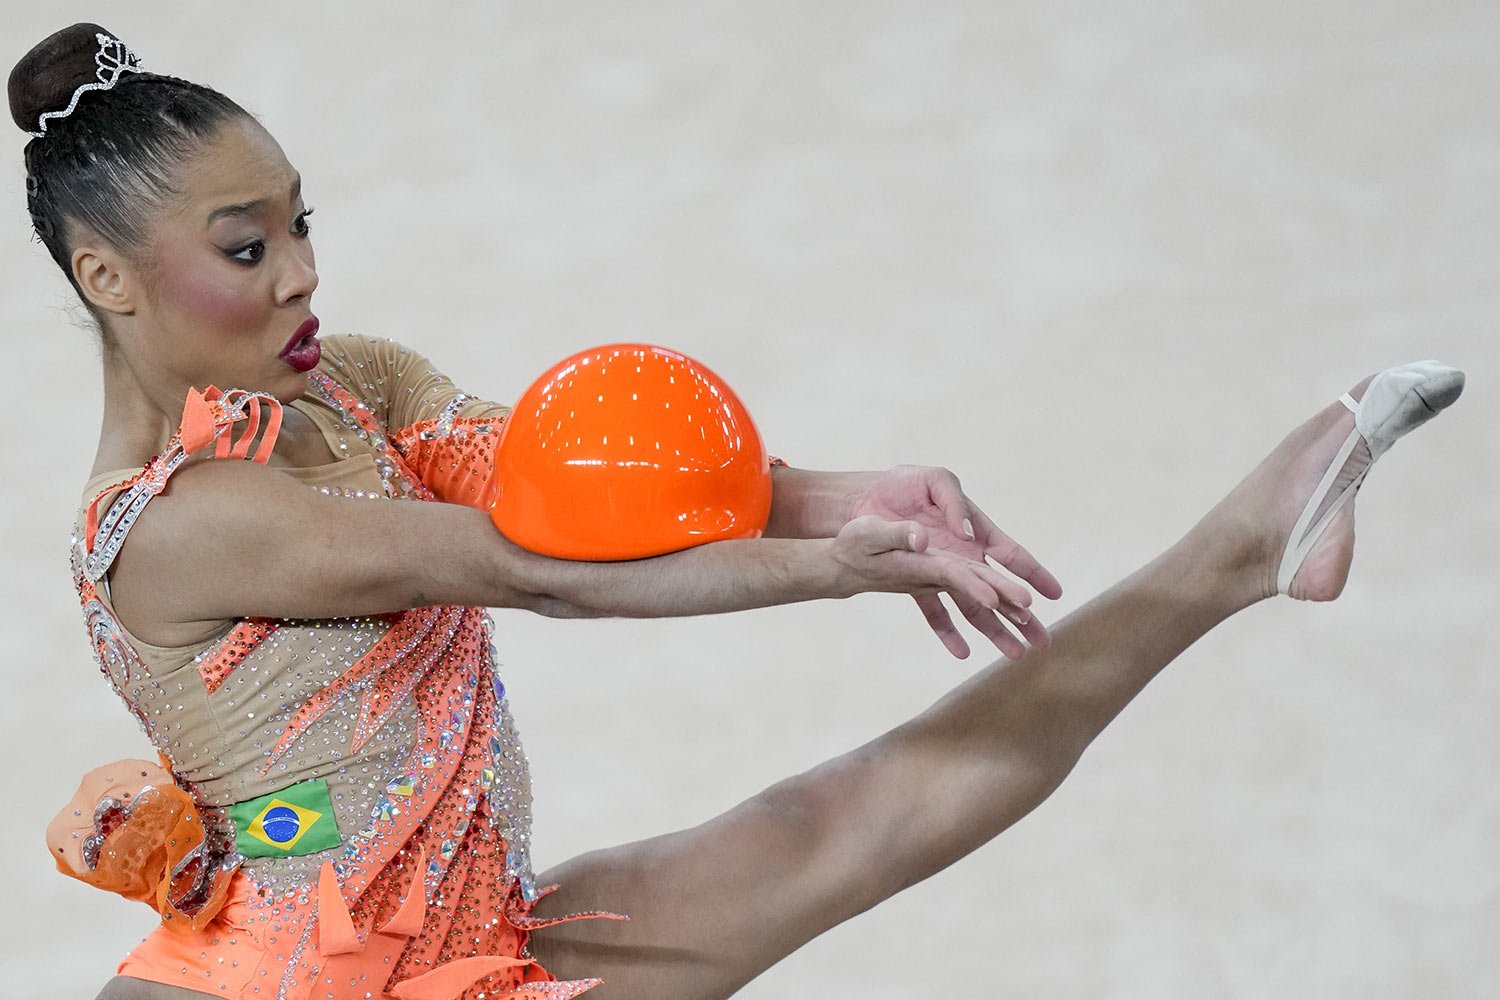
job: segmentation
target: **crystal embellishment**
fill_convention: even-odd
[[[38,138],[46,136],[49,119],[64,118],[72,114],[83,94],[90,91],[106,91],[114,88],[123,74],[127,72],[143,72],[138,57],[121,41],[103,33],[95,33],[100,47],[95,56],[95,82],[80,85],[74,92],[68,105],[63,110],[43,113],[38,119],[38,130],[27,134]]]

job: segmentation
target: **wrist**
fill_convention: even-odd
[[[771,516],[764,534],[768,537],[814,539],[835,537],[851,518],[854,505],[878,478],[879,472],[829,472],[780,467],[773,468],[773,499]]]
[[[803,494],[808,472],[782,464],[772,466],[770,470],[772,487],[771,506],[762,538],[797,538],[806,537],[802,532],[802,512],[804,504]]]
[[[854,507],[879,477],[879,472],[825,472],[813,474],[814,478],[805,488],[803,503],[803,526],[807,533],[805,537],[818,538],[831,538],[837,535],[854,516]]]
[[[856,592],[847,576],[845,568],[838,559],[833,538],[815,538],[800,541],[796,550],[799,563],[794,573],[795,580],[788,588],[799,600],[842,599],[852,596]]]

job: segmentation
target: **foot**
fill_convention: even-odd
[[[1230,532],[1244,542],[1239,563],[1253,600],[1277,595],[1277,573],[1298,521],[1356,424],[1356,415],[1337,401],[1297,428],[1206,517],[1203,526],[1213,533]],[[1462,374],[1446,368],[1437,374],[1383,381],[1380,389],[1387,398],[1371,401],[1387,417],[1376,426],[1369,407],[1360,419],[1361,433],[1323,497],[1310,523],[1315,525],[1351,483],[1356,488],[1376,457],[1401,436],[1452,403],[1462,390]],[[1330,601],[1338,597],[1347,582],[1355,543],[1354,496],[1349,497],[1316,539],[1284,591],[1297,600]],[[1348,394],[1357,402],[1362,401],[1376,375],[1361,380]],[[1378,442],[1373,454],[1366,433]],[[1390,399],[1406,403],[1406,408],[1390,405]]]
[[[1279,495],[1274,519],[1277,556],[1270,566],[1269,597],[1277,592],[1276,572],[1285,548],[1293,542],[1290,536],[1300,515],[1355,424],[1355,414],[1341,403],[1331,404],[1288,437],[1288,442],[1305,432],[1305,447],[1295,451]],[[1298,569],[1286,592],[1295,600],[1332,601],[1344,590],[1352,563],[1355,539],[1355,502],[1352,498],[1335,514]],[[1367,471],[1373,460],[1368,443],[1360,437],[1312,520],[1315,525],[1346,487]],[[1348,394],[1358,403],[1373,380],[1373,375],[1361,380]]]

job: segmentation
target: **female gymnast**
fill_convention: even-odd
[[[300,177],[263,126],[229,99],[207,88],[145,71],[117,37],[84,23],[44,39],[15,66],[8,85],[12,117],[26,133],[27,202],[35,230],[98,324],[104,368],[104,422],[72,545],[75,581],[99,665],[160,752],[162,762],[117,762],[95,772],[49,830],[49,847],[62,871],[152,904],[163,923],[126,958],[100,997],[433,998],[726,997],[811,938],[955,862],[1025,816],[1061,783],[1090,742],[1167,663],[1226,617],[1275,595],[1328,602],[1344,588],[1354,549],[1353,497],[1379,454],[1459,397],[1463,374],[1431,361],[1370,375],[1296,429],[1170,549],[1047,631],[1030,610],[1032,591],[1056,599],[1058,581],[965,496],[950,471],[903,466],[884,473],[822,473],[777,466],[767,538],[716,543],[653,559],[603,564],[550,560],[512,546],[476,507],[507,409],[465,395],[416,353],[393,342],[345,336],[319,341],[310,302],[318,283]],[[534,877],[529,860],[530,782],[490,642],[488,607],[517,607],[556,617],[697,615],[872,591],[912,594],[933,631],[956,656],[968,652],[940,594],[1004,654],[923,713],[856,750],[774,785],[698,827],[583,855]]]

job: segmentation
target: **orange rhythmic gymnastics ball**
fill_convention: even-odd
[[[745,406],[727,384],[704,365],[680,353],[659,346],[626,343],[596,347],[568,357],[548,370],[527,389],[510,413],[497,448],[490,518],[507,538],[526,549],[558,558],[603,561],[654,556],[717,540],[759,537],[768,521],[771,501],[771,478],[765,446]]]

